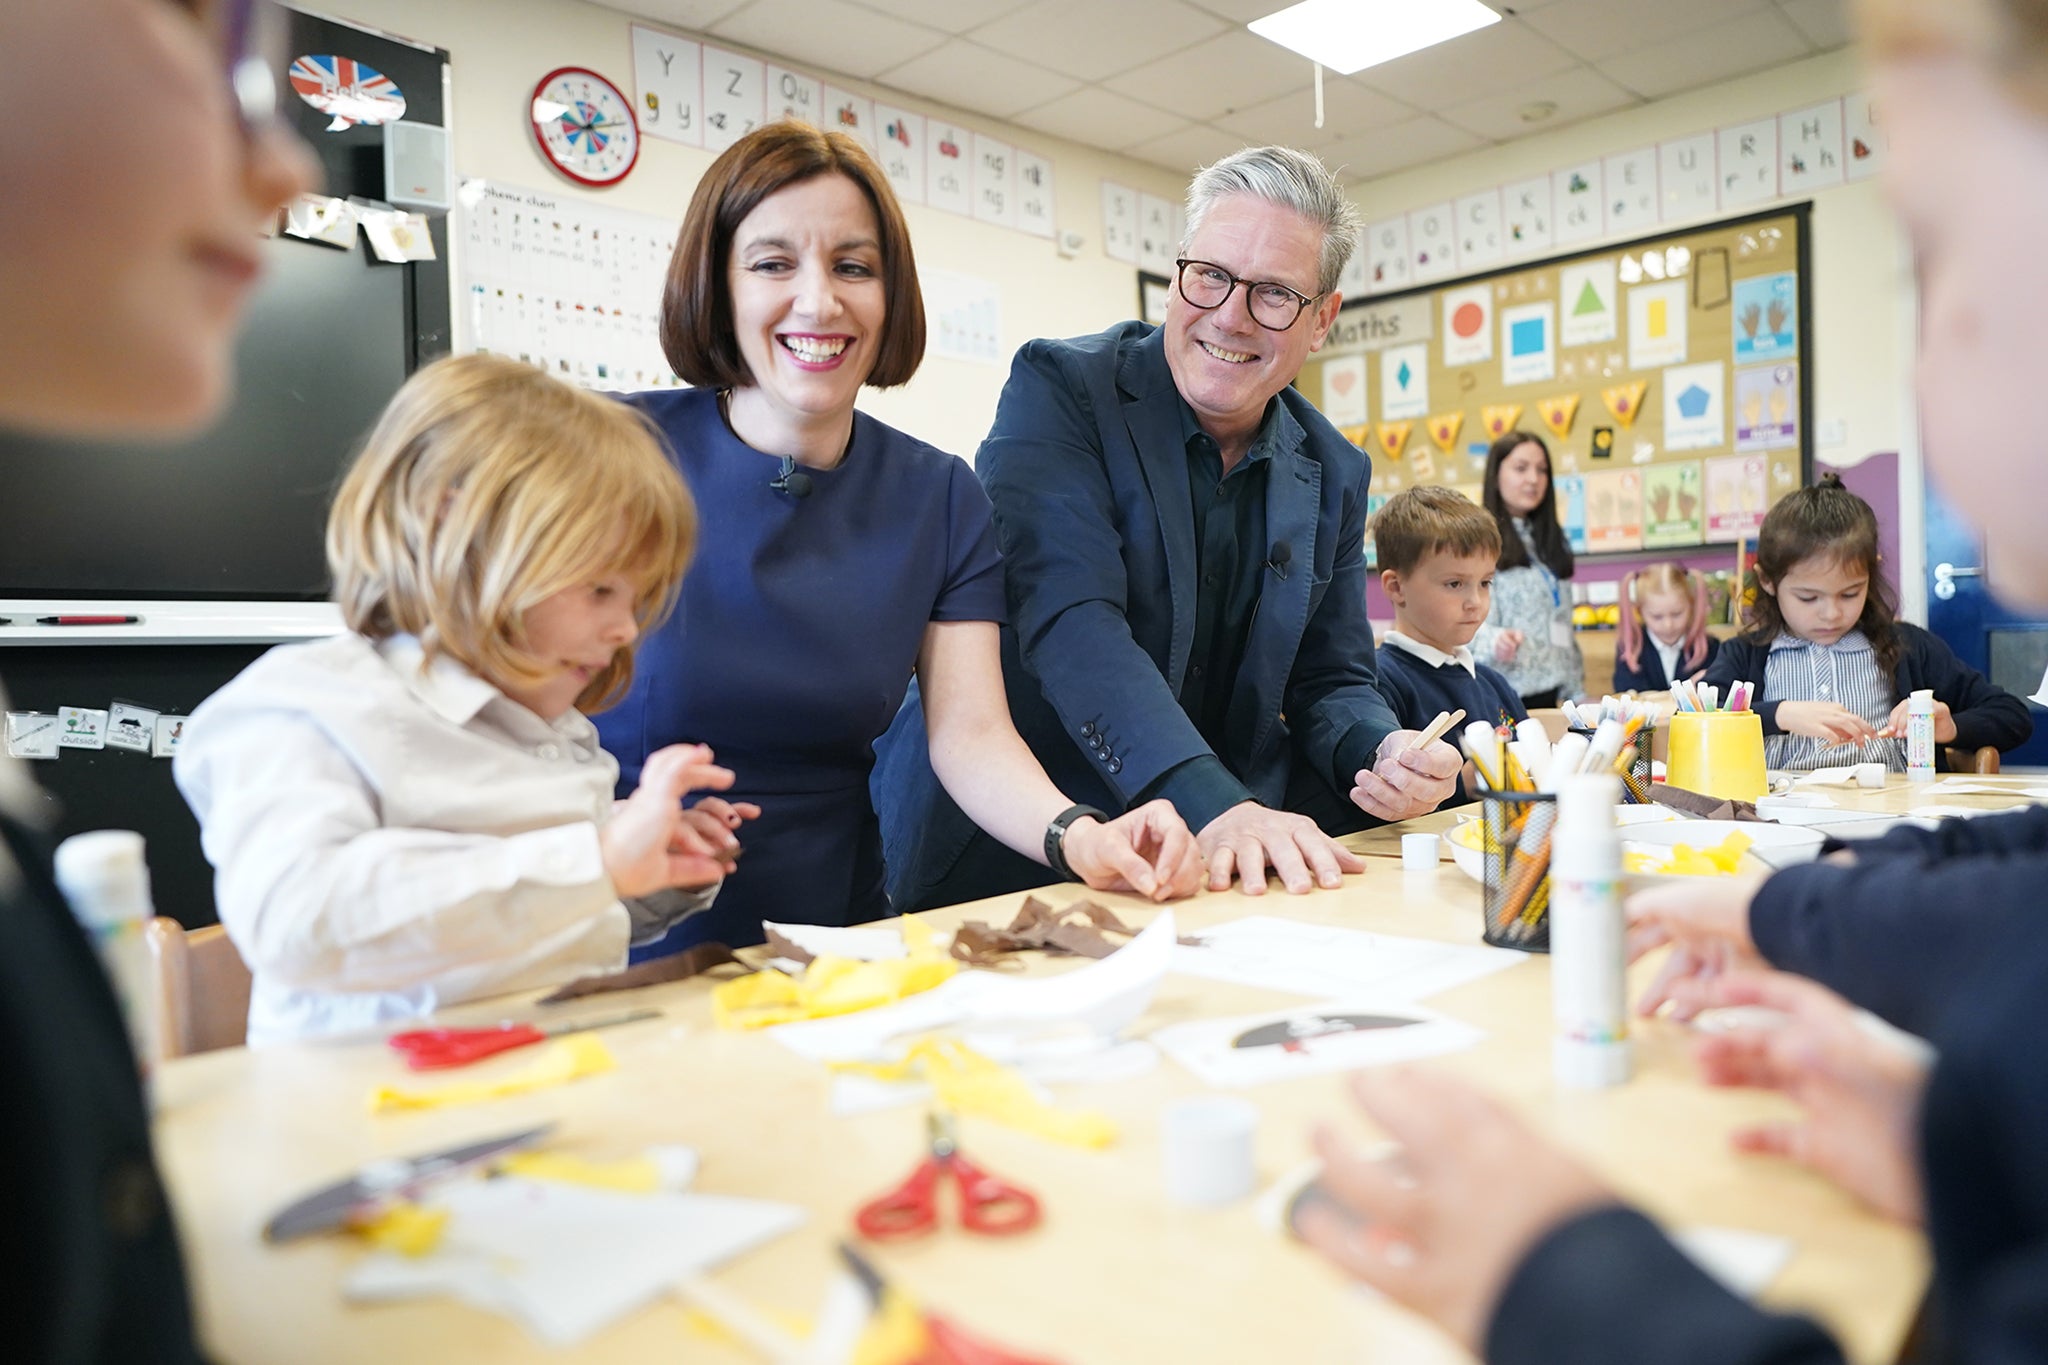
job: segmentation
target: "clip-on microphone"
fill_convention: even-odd
[[[813,479],[808,473],[797,470],[795,458],[786,454],[781,459],[779,474],[769,482],[770,489],[799,500],[809,497],[813,487]]]

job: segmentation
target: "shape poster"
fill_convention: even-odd
[[[1799,436],[1799,399],[1797,366],[1790,363],[1736,370],[1735,378],[1735,450],[1754,451],[1798,444]]]
[[[1560,270],[1560,344],[1567,347],[1602,343],[1614,340],[1618,334],[1616,266],[1612,257],[1564,265]]]
[[[1651,464],[1642,471],[1644,508],[1643,543],[1646,549],[1701,544],[1702,508],[1702,466],[1698,460],[1672,464]]]
[[[1645,370],[1683,363],[1688,359],[1688,302],[1686,281],[1681,280],[1634,286],[1628,292],[1628,366],[1634,370]]]
[[[1428,410],[1428,343],[1412,343],[1387,348],[1380,352],[1380,417],[1387,421],[1425,418]]]
[[[1787,272],[1735,280],[1731,313],[1735,359],[1738,363],[1779,358],[1793,358],[1796,354],[1798,328],[1796,274]]]
[[[1585,542],[1587,551],[1642,549],[1643,515],[1641,473],[1633,469],[1595,471],[1584,475],[1586,498]]]
[[[1709,542],[1732,542],[1751,536],[1760,528],[1767,506],[1767,460],[1761,453],[1714,458],[1705,460],[1706,538]]]
[[[1368,421],[1367,386],[1367,362],[1364,352],[1329,359],[1321,367],[1322,396],[1321,409],[1332,424],[1341,427],[1361,426]]]
[[[1668,368],[1663,375],[1665,448],[1678,451],[1716,448],[1727,443],[1724,400],[1725,370],[1720,361]]]
[[[1502,383],[1512,385],[1553,381],[1556,371],[1555,306],[1551,301],[1509,307],[1501,312],[1502,360]]]
[[[1443,362],[1446,367],[1454,368],[1487,362],[1493,355],[1493,297],[1490,283],[1481,283],[1445,291],[1442,296],[1443,328],[1442,336]]]

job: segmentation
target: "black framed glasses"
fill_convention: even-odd
[[[1268,330],[1283,332],[1291,328],[1305,309],[1321,299],[1324,295],[1308,296],[1278,282],[1243,280],[1215,263],[1180,258],[1176,261],[1178,291],[1189,304],[1206,311],[1221,307],[1241,284],[1246,290],[1248,310],[1253,320]]]

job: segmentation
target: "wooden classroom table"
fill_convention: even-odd
[[[373,1086],[410,1075],[374,1041],[210,1053],[165,1065],[156,1081],[158,1149],[190,1258],[206,1346],[222,1364],[588,1361],[744,1361],[751,1357],[694,1329],[673,1300],[636,1313],[571,1353],[549,1351],[508,1320],[441,1299],[372,1307],[345,1304],[340,1283],[363,1249],[340,1235],[271,1248],[258,1230],[279,1206],[377,1156],[416,1153],[553,1119],[560,1125],[554,1147],[596,1159],[625,1158],[654,1143],[688,1143],[702,1156],[697,1190],[797,1202],[814,1214],[805,1228],[738,1259],[714,1278],[761,1310],[810,1316],[820,1302],[857,1205],[901,1181],[923,1152],[923,1107],[830,1117],[827,1072],[758,1033],[722,1033],[712,1026],[706,979],[557,1006],[547,1018],[577,1019],[646,1004],[665,1017],[605,1031],[619,1070],[564,1087],[467,1108],[372,1117],[364,1103]],[[1059,1086],[1059,1103],[1105,1111],[1122,1126],[1121,1141],[1101,1153],[1066,1148],[970,1117],[961,1121],[962,1149],[998,1174],[1034,1189],[1045,1203],[1045,1225],[1016,1239],[975,1238],[949,1226],[921,1241],[869,1248],[876,1265],[925,1303],[1005,1344],[1075,1365],[1145,1362],[1457,1362],[1468,1358],[1419,1320],[1362,1292],[1309,1252],[1259,1227],[1252,1201],[1210,1212],[1171,1206],[1163,1194],[1157,1118],[1164,1103],[1203,1091],[1192,1077],[1164,1058],[1149,1074],[1111,1084]],[[1564,1092],[1551,1083],[1548,959],[1538,956],[1430,999],[1431,1006],[1487,1030],[1480,1046],[1433,1062],[1495,1093],[1668,1226],[1734,1226],[1793,1239],[1797,1253],[1762,1297],[1769,1305],[1818,1315],[1861,1363],[1893,1359],[1928,1279],[1923,1238],[1866,1212],[1828,1183],[1782,1161],[1737,1155],[1727,1142],[1734,1127],[1793,1112],[1776,1096],[1706,1087],[1695,1078],[1685,1027],[1658,1020],[1637,1028],[1636,1079],[1608,1092]],[[1479,889],[1448,863],[1417,874],[1377,856],[1341,889],[1304,896],[1204,894],[1175,908],[1181,925],[1196,930],[1251,913],[1466,943],[1479,941]],[[1368,1138],[1336,1075],[1241,1090],[1262,1112],[1256,1152],[1261,1186],[1298,1167],[1313,1123],[1330,1120]],[[1137,1029],[1302,1004],[1301,997],[1170,973]],[[1830,790],[1843,805],[1903,809],[1923,799],[1900,778],[1880,792]],[[942,929],[966,916],[1007,923],[1021,895],[931,913]],[[537,1013],[507,999],[448,1011],[445,1022],[476,1023]],[[1129,897],[1104,897],[1132,922],[1150,909]],[[1387,852],[1394,829],[1356,837],[1370,852]],[[1031,972],[1071,971],[1077,963],[1032,958]],[[2008,798],[1943,798],[1952,804],[2012,805]],[[467,1073],[520,1065],[516,1052]],[[1062,886],[1045,894],[1063,901],[1085,892]]]

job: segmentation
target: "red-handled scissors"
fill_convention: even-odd
[[[1041,1215],[1039,1200],[1030,1192],[989,1175],[959,1155],[952,1116],[936,1110],[928,1116],[930,1154],[900,1187],[860,1207],[855,1217],[856,1226],[864,1236],[880,1241],[918,1235],[934,1229],[939,1222],[938,1187],[948,1173],[957,1181],[959,1192],[959,1222],[965,1230],[984,1235],[1011,1235],[1038,1225]]]
[[[417,1071],[460,1067],[508,1050],[533,1045],[554,1037],[659,1017],[660,1011],[643,1009],[566,1025],[543,1027],[528,1023],[506,1022],[490,1027],[417,1029],[393,1034],[387,1039],[390,1046],[405,1055],[407,1067]]]

